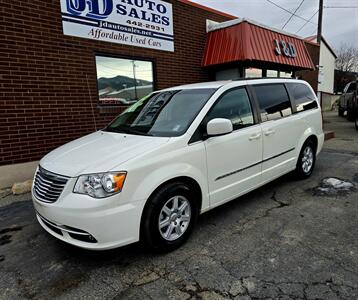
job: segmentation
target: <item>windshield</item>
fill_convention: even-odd
[[[215,89],[195,89],[191,90],[184,90],[168,91],[152,94],[140,100],[136,103],[128,108],[111,123],[105,130],[106,131],[142,135],[168,137],[180,136],[184,134],[194,119],[207,101],[215,91]]]

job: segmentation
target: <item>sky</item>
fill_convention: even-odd
[[[271,1],[292,12],[294,12],[303,0],[207,0],[190,0],[200,4],[217,9],[242,18],[247,18],[281,30],[292,14],[290,14],[270,3]],[[323,21],[323,36],[334,49],[339,49],[342,44],[352,45],[358,47],[358,0],[324,0],[324,6],[328,7],[324,8]],[[300,31],[300,28],[307,22],[297,17],[293,17],[283,30],[304,37],[315,35],[317,30],[318,14],[314,15],[318,10],[318,6],[319,0],[304,0],[296,14],[308,20],[313,16],[311,23],[307,23]],[[348,6],[357,8],[328,8],[332,6]]]
[[[133,60],[124,59],[100,56],[96,56],[97,74],[97,78],[105,77],[108,78],[112,78],[120,75],[129,77],[133,78]],[[147,61],[139,61],[134,61],[136,70],[136,79],[140,79],[149,81],[153,81],[152,63]]]

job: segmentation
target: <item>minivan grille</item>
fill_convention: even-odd
[[[52,173],[40,167],[39,168],[35,175],[34,181],[34,185],[33,190],[35,195],[38,200],[48,203],[52,203],[56,201],[59,197],[63,190],[69,178],[69,177],[64,176]]]

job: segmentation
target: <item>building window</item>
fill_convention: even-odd
[[[292,78],[292,72],[288,72],[280,71],[279,75],[280,73],[279,77],[284,78]]]
[[[129,105],[149,94],[153,91],[153,63],[149,61],[133,59],[128,59],[98,55],[96,58],[97,80],[98,86],[98,95],[100,104],[104,105],[108,104],[113,105]]]
[[[234,69],[229,69],[217,71],[215,75],[216,75],[216,79],[217,81],[224,80],[234,80],[240,78],[240,72],[238,68],[232,68]]]
[[[276,70],[267,70],[266,77],[278,77],[278,71]]]
[[[262,69],[252,68],[246,68],[245,71],[245,77],[248,78],[262,77]]]

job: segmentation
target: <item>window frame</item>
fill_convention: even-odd
[[[292,116],[297,112],[296,109],[295,105],[293,105],[293,98],[289,90],[286,82],[277,82],[273,83],[268,83],[252,84],[248,85],[249,89],[250,89],[254,99],[258,116],[259,122],[261,124],[268,122],[278,121],[279,120],[287,118]],[[259,101],[256,93],[254,89],[254,87],[259,86],[274,86],[276,85],[280,85],[284,86],[285,89],[287,94],[291,109],[291,115],[281,117],[281,118],[273,120],[263,121],[261,117],[261,110]]]
[[[293,114],[303,113],[312,110],[317,109],[319,108],[319,104],[315,96],[315,100],[316,101],[317,107],[313,108],[311,108],[307,110],[298,111],[297,108],[296,103],[296,99],[293,94],[293,91],[291,91],[290,85],[297,84],[303,85],[310,89],[310,87],[303,83],[299,82],[293,82],[289,83],[285,83],[287,91],[288,91],[290,97],[291,103],[292,108],[293,106]],[[316,95],[313,93],[314,96]]]
[[[156,58],[152,58],[137,56],[123,55],[111,53],[101,52],[95,51],[93,56],[93,60],[95,68],[96,90],[97,95],[96,96],[97,102],[96,106],[99,108],[109,108],[113,107],[114,108],[123,107],[127,108],[131,105],[121,104],[101,104],[99,94],[98,78],[97,68],[96,57],[99,56],[110,58],[120,59],[133,60],[143,61],[152,63],[152,67],[153,89],[152,93],[156,91],[157,89],[157,60]]]
[[[212,92],[208,95],[208,97],[203,103],[198,111],[198,113],[192,117],[188,123],[187,127],[186,128],[181,134],[172,136],[162,135],[159,136],[153,135],[155,137],[164,137],[175,138],[180,137],[184,135],[188,132],[188,130],[197,117],[199,113],[203,110],[207,103],[216,92],[219,89],[215,88],[204,88],[200,89],[178,89],[166,91],[167,92],[173,92],[170,96],[169,101],[162,107],[165,107],[174,96],[183,91],[189,91],[207,90]],[[159,92],[155,92],[151,93],[149,98],[155,97],[159,94],[164,93],[164,91],[157,91]],[[112,124],[116,121],[116,119],[122,114],[119,114],[116,118],[111,121],[105,128],[106,129]],[[127,109],[130,107],[132,106],[128,106]],[[124,110],[122,113],[126,112]],[[149,103],[145,104],[146,105]]]
[[[217,104],[217,103],[221,101],[223,97],[224,97],[229,93],[236,90],[243,89],[245,90],[248,97],[249,102],[251,109],[254,123],[251,125],[245,126],[241,128],[234,129],[233,132],[250,127],[255,125],[258,123],[255,115],[255,108],[250,98],[250,95],[246,87],[247,86],[237,86],[239,87],[234,87],[227,90],[222,93],[216,100],[212,105],[206,114],[201,122],[201,125],[204,125],[205,121],[205,120],[207,117],[215,107]]]
[[[260,122],[257,110],[256,104],[253,100],[253,96],[251,91],[249,90],[248,85],[242,85],[234,87],[224,91],[215,101],[211,106],[192,135],[188,143],[189,145],[194,143],[197,142],[206,140],[208,137],[206,134],[206,128],[207,122],[205,121],[210,112],[211,112],[219,101],[228,93],[233,91],[234,90],[245,89],[246,91],[253,116],[254,123],[251,125],[246,126],[241,128],[234,129],[233,132],[235,132],[260,124]]]

